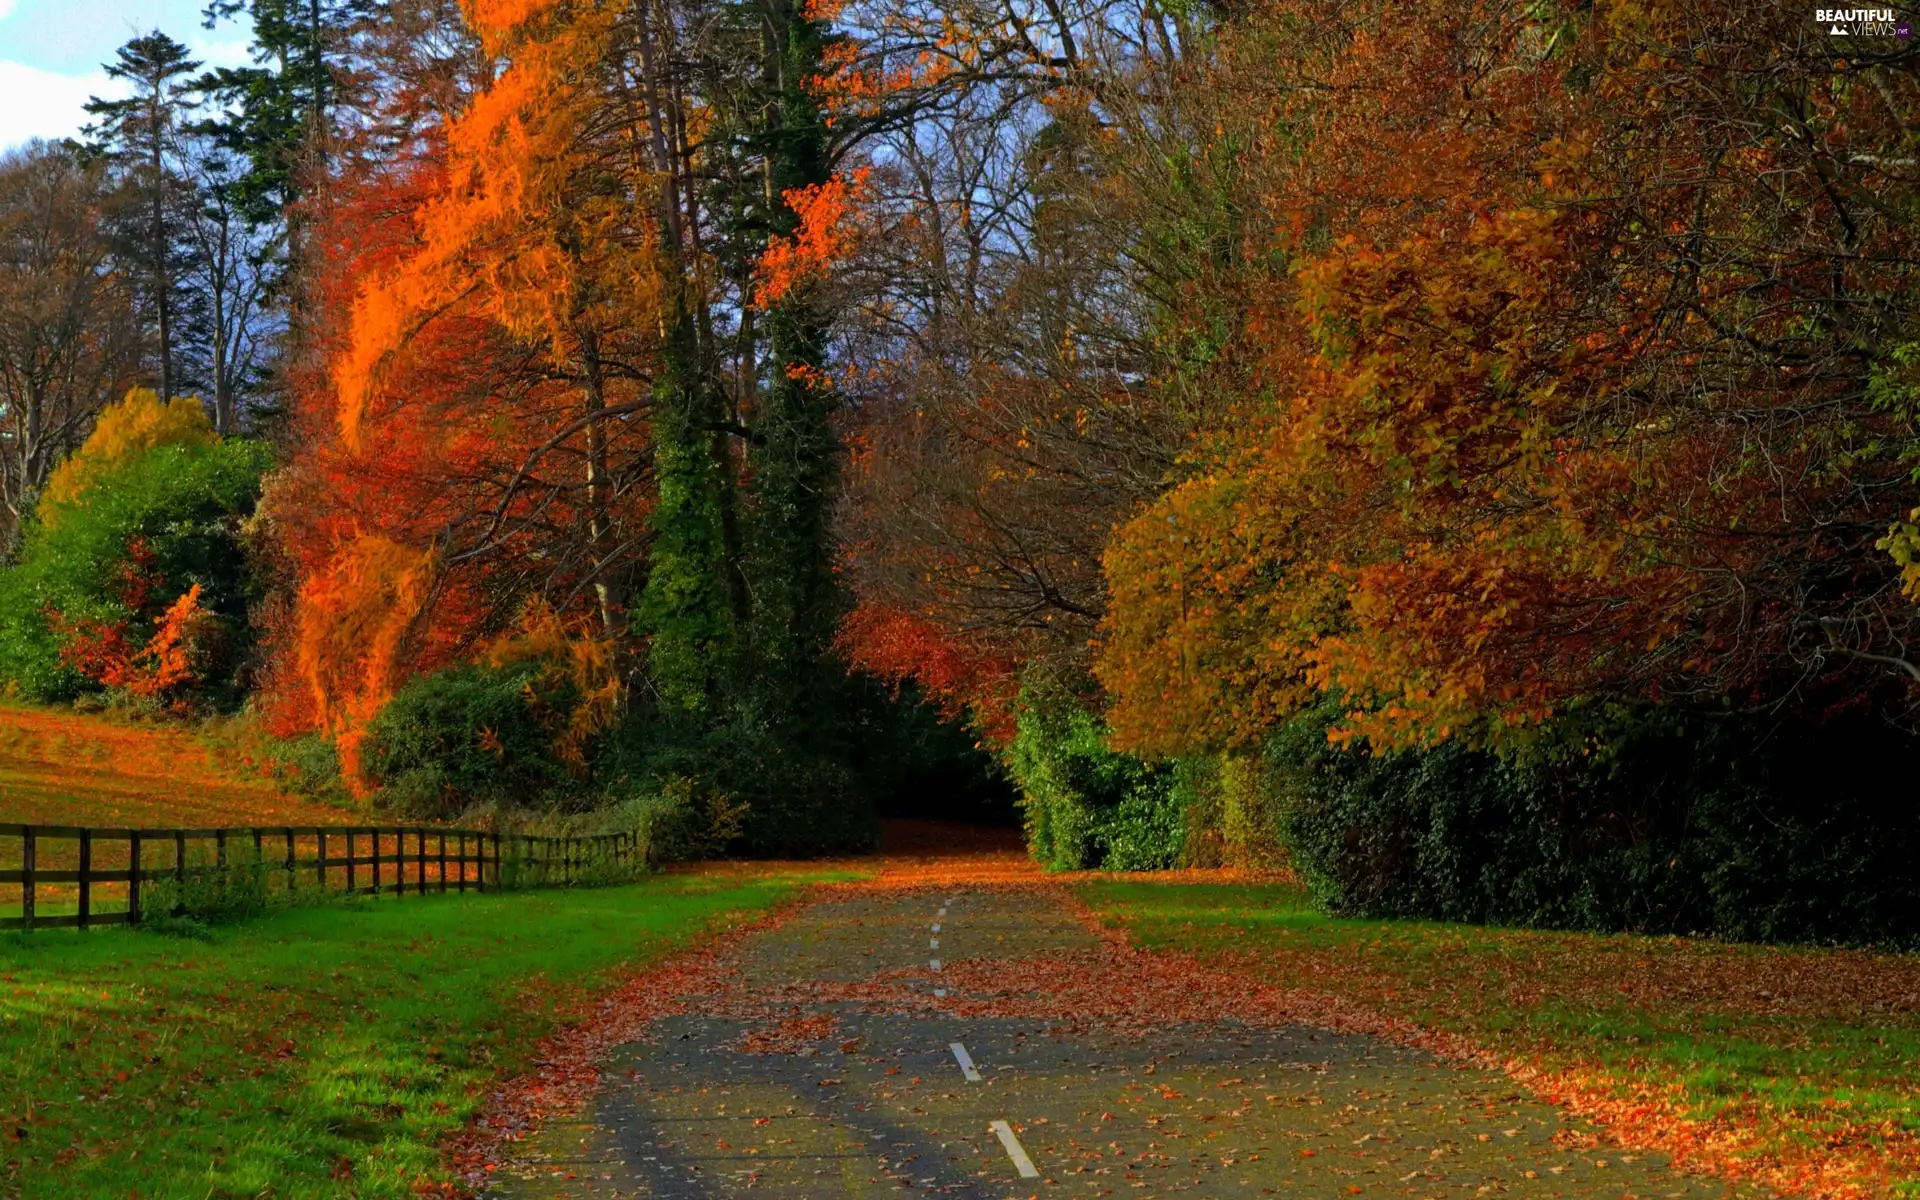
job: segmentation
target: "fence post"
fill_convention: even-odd
[[[185,857],[186,839],[184,830],[175,830],[174,835],[176,854],[175,872],[177,892],[172,916],[181,916],[184,912],[184,907],[186,872]]]
[[[35,915],[36,834],[34,826],[24,826],[22,837],[22,905],[23,927],[26,931],[32,931]]]
[[[327,885],[327,834],[323,828],[316,828],[317,843],[316,868],[316,876],[321,893],[324,895]]]
[[[458,861],[459,873],[456,885],[456,891],[463,894],[466,889],[467,865],[467,834],[463,831],[458,833],[456,857]]]
[[[355,841],[356,835],[354,830],[350,829],[346,832],[347,853],[346,858],[346,893],[350,895],[355,891],[356,858]]]
[[[418,841],[418,872],[417,881],[418,885],[417,894],[423,896],[427,893],[427,832],[425,828],[416,829],[416,834]]]
[[[79,839],[79,888],[77,917],[79,928],[86,929],[91,919],[92,829],[82,828]]]
[[[285,860],[284,864],[287,880],[288,895],[291,897],[297,887],[295,853],[295,839],[293,830],[290,826],[282,829],[285,843]]]
[[[138,830],[129,831],[129,864],[128,901],[129,923],[136,924],[141,920],[141,847],[142,836]]]
[[[224,827],[215,831],[216,851],[216,867],[224,871],[228,864],[227,843],[227,831]]]
[[[381,835],[378,826],[371,829],[373,847],[371,858],[372,878],[371,891],[373,896],[377,899],[381,891]]]
[[[437,832],[439,892],[443,895],[447,890],[446,872],[447,868],[446,839],[446,831],[442,829]]]

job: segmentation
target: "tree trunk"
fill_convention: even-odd
[[[149,136],[151,182],[151,267],[156,298],[160,357],[160,397],[163,403],[171,400],[173,386],[169,273],[167,269],[167,246],[164,216],[165,180],[161,124],[162,97],[157,87],[151,100]]]

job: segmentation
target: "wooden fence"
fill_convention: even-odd
[[[239,876],[266,892],[277,885],[288,895],[306,888],[323,893],[399,896],[574,884],[638,866],[643,852],[634,833],[559,838],[433,827],[256,827],[205,829],[109,828],[0,824],[0,913],[7,913],[7,885],[17,885],[17,915],[0,915],[0,929],[78,927],[139,922],[157,885],[171,884],[175,901],[196,883]]]

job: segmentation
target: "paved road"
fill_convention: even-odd
[[[1726,1197],[1762,1194],[1672,1173],[1660,1160],[1601,1147],[1497,1075],[1459,1068],[1382,1041],[1263,1021],[1217,981],[1201,981],[1214,995],[1117,1003],[1104,1011],[1099,997],[1126,991],[1125,971],[1099,978],[1099,942],[1049,888],[960,886],[950,888],[839,893],[739,945],[726,985],[655,1026],[657,1038],[618,1050],[591,1111],[578,1121],[549,1123],[498,1173],[495,1194],[505,1197],[878,1197],[909,1190],[964,1197],[1139,1196]]]

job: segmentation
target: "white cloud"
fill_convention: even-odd
[[[217,39],[212,36],[212,31],[197,30],[193,32],[199,36],[184,39],[188,44],[193,57],[208,68],[245,66],[251,62],[251,42],[245,37]],[[0,0],[1,5],[8,1]]]
[[[51,139],[77,135],[88,119],[83,106],[92,95],[117,95],[120,87],[99,69],[78,75],[61,74],[14,61],[0,60],[0,149],[9,149],[36,137]],[[12,0],[0,0],[1,13]]]

